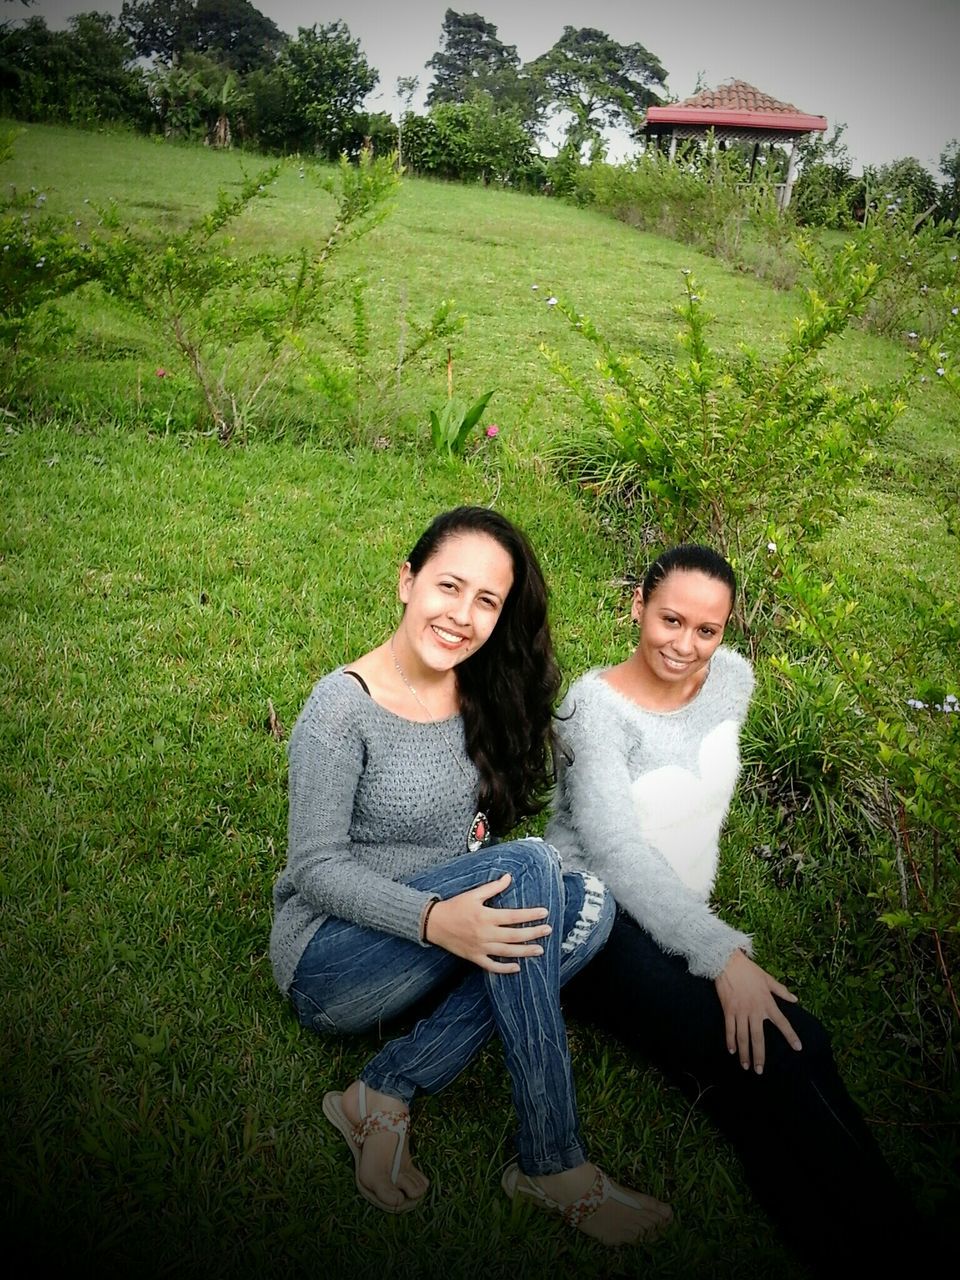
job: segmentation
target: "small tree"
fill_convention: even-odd
[[[516,112],[498,111],[489,94],[479,93],[464,103],[443,103],[436,106],[424,117],[409,115],[405,122],[407,161],[410,167],[421,173],[466,181],[516,182],[530,174],[536,164],[529,137]]]
[[[907,206],[911,212],[918,216],[931,213],[937,205],[939,190],[933,175],[914,157],[908,155],[876,169],[873,185],[877,200],[888,204],[896,202]]]
[[[331,263],[343,248],[382,220],[398,181],[392,156],[376,160],[363,156],[358,166],[341,159],[338,183],[323,183],[337,198],[331,229],[311,248],[290,256],[270,252],[242,255],[233,253],[227,230],[265,192],[279,174],[280,164],[245,180],[237,193],[220,192],[214,209],[172,236],[139,236],[127,231],[95,245],[96,275],[105,291],[141,315],[176,348],[197,385],[212,429],[225,444],[247,429],[254,404],[288,359],[303,351],[300,336],[308,326],[324,322],[337,289],[330,275]]]
[[[248,85],[253,103],[253,126],[261,144],[271,149],[315,152],[331,157],[339,155],[352,118],[379,79],[377,71],[371,68],[345,23],[339,22],[299,29],[297,39],[284,45],[273,68],[253,73]]]
[[[419,77],[413,76],[405,77],[400,75],[396,82],[396,91],[401,104],[397,128],[397,140],[398,168],[403,169],[403,125],[405,116],[409,115],[412,109],[412,99],[419,86]]]

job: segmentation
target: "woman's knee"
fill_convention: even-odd
[[[800,1005],[777,999],[777,1003],[798,1037],[802,1046],[800,1051],[794,1050],[787,1042],[781,1031],[770,1023],[766,1023],[767,1071],[779,1069],[799,1070],[805,1073],[833,1061],[832,1045],[829,1034],[818,1018]]]
[[[530,837],[496,846],[492,849],[500,874],[510,873],[514,886],[523,883],[541,884],[545,882],[559,882],[561,877],[560,859],[556,850],[540,838]]]

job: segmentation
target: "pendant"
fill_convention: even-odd
[[[472,822],[468,833],[467,846],[471,853],[478,851],[490,841],[488,821],[485,813],[478,811]]]

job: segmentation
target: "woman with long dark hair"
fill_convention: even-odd
[[[616,921],[605,950],[566,992],[568,1007],[660,1066],[715,1121],[737,1150],[755,1193],[777,1222],[787,1242],[822,1275],[881,1274],[922,1246],[915,1209],[896,1183],[837,1072],[826,1030],[781,982],[752,959],[752,939],[714,913],[709,901],[717,869],[719,838],[739,771],[738,739],[755,683],[749,661],[722,643],[737,589],[732,567],[709,547],[683,544],[656,558],[633,598],[633,618],[640,630],[634,651],[619,665],[587,673],[573,684],[559,712],[563,739],[554,809],[546,834],[569,866],[601,876],[619,904]]]
[[[665,1224],[671,1211],[655,1199],[620,1188],[589,1162],[581,1140],[559,990],[602,947],[613,921],[613,905],[600,880],[588,873],[564,874],[555,851],[539,839],[491,843],[541,806],[552,775],[552,707],[559,681],[549,630],[546,587],[536,558],[524,535],[502,516],[485,508],[463,507],[435,518],[399,571],[402,619],[386,642],[317,682],[297,722],[289,744],[288,862],[275,887],[271,956],[275,976],[304,1025],[324,1035],[369,1030],[434,996],[438,1003],[407,1032],[388,1042],[345,1090],[327,1093],[322,1108],[353,1154],[358,1191],[388,1213],[409,1211],[423,1199],[428,1181],[411,1161],[407,1143],[410,1103],[417,1092],[434,1093],[450,1083],[495,1031],[502,1040],[517,1118],[517,1159],[502,1176],[506,1194],[528,1198],[609,1245],[633,1241]]]

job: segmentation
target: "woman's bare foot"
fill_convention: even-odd
[[[397,1135],[388,1130],[382,1132],[372,1131],[363,1141],[358,1172],[359,1181],[385,1204],[399,1206],[406,1200],[416,1201],[422,1198],[429,1186],[429,1181],[412,1161],[405,1137],[396,1185],[390,1178],[396,1154]],[[409,1109],[401,1100],[366,1087],[366,1114],[379,1111],[405,1115]],[[361,1120],[359,1095],[361,1082],[355,1081],[343,1092],[341,1103],[343,1113],[354,1127],[360,1126]]]
[[[621,1186],[607,1178],[608,1195],[593,1209],[588,1201],[585,1214],[573,1224],[583,1232],[610,1246],[636,1243],[642,1239],[651,1239],[663,1231],[672,1219],[672,1210],[669,1205],[651,1196]],[[598,1168],[589,1162],[555,1175],[519,1176],[540,1189],[559,1206],[565,1208],[592,1191],[597,1180]]]

